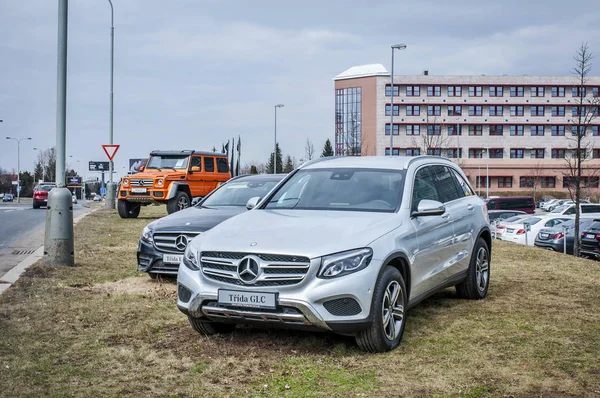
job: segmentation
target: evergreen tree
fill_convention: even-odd
[[[321,157],[327,157],[334,156],[333,148],[329,139],[327,139],[325,143]]]
[[[279,145],[278,143],[276,146],[276,168],[277,174],[282,173],[283,173],[283,164],[281,152]],[[267,161],[266,169],[266,173],[269,174],[273,174],[274,169],[273,166],[273,155],[272,153],[268,162]]]
[[[258,174],[257,167],[255,165],[251,165],[250,172],[250,174]]]
[[[283,173],[289,173],[293,171],[294,169],[294,165],[292,159],[290,155],[287,155],[285,164],[283,168]]]

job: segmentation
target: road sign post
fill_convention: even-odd
[[[112,170],[113,172],[113,159],[120,146],[121,145],[112,144],[112,133],[111,136],[111,144],[102,145],[103,149],[107,156],[110,162],[109,165],[109,179],[110,183],[108,185],[106,207],[113,209],[115,208],[115,192],[116,190],[113,181]]]

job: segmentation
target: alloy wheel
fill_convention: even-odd
[[[382,306],[382,316],[384,332],[388,340],[392,341],[396,339],[401,331],[404,318],[404,299],[401,286],[397,281],[392,280],[386,288],[383,299]]]
[[[480,247],[477,253],[476,266],[476,276],[477,286],[480,292],[485,291],[489,278],[489,263],[487,250],[483,247]]]

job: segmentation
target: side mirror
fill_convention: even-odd
[[[191,206],[195,206],[201,201],[202,197],[195,197],[192,199]]]
[[[427,216],[436,216],[443,215],[446,211],[445,206],[440,202],[432,200],[423,199],[419,203],[416,212],[412,212],[411,217]]]
[[[199,166],[192,166],[190,170],[192,172],[199,172],[201,171],[201,167]]]
[[[250,210],[256,206],[259,202],[261,198],[259,197],[253,197],[249,199],[246,205],[246,207],[249,211]]]
[[[139,171],[142,172],[145,170],[145,166],[140,166]]]

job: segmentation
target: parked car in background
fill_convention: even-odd
[[[407,310],[425,298],[448,286],[455,286],[459,297],[482,300],[488,292],[490,269],[491,237],[485,204],[475,193],[461,169],[448,159],[430,156],[404,157],[362,157],[348,156],[322,158],[304,163],[263,199],[251,198],[248,204],[252,210],[231,218],[193,239],[186,250],[178,272],[178,308],[187,315],[192,326],[197,332],[207,335],[232,332],[237,324],[250,323],[327,331],[354,336],[360,348],[369,352],[384,352],[396,348],[400,342],[406,322]]]
[[[507,218],[496,223],[495,227],[493,227],[493,231],[495,231],[495,233],[494,237],[499,239],[506,229],[506,225],[509,224],[517,222],[517,221],[525,218],[530,217],[530,215],[526,213],[522,214],[521,214]]]
[[[600,204],[580,204],[580,214],[582,218],[600,218]],[[552,215],[561,215],[574,216],[576,212],[576,206],[573,204],[564,204],[555,208],[549,213]]]
[[[176,275],[185,250],[188,244],[195,236],[208,230],[227,219],[246,211],[248,200],[253,197],[264,197],[286,175],[279,174],[275,175],[253,175],[236,177],[223,184],[193,207],[172,214],[148,224],[144,229],[140,239],[137,253],[138,267],[139,271],[148,272],[152,278],[159,274]]]
[[[574,232],[575,220],[566,221],[550,228],[542,228],[539,232],[535,239],[534,246],[560,252],[564,252],[565,246],[565,238],[566,240],[566,250],[567,254],[573,254],[575,238]],[[590,226],[593,221],[592,219],[585,219],[580,221],[580,231],[583,231]]]
[[[564,216],[557,216],[541,215],[539,216],[533,216],[521,219],[514,223],[508,224],[505,225],[505,230],[501,237],[502,240],[524,245],[533,246],[537,235],[542,228],[547,228],[552,227],[570,219],[570,217]],[[528,232],[525,224],[529,225],[530,229]]]
[[[489,210],[488,213],[491,228],[493,236],[497,236],[497,227],[496,229],[497,224],[504,220],[515,216],[522,215],[527,216],[528,214],[524,212],[520,211],[504,210]]]
[[[559,202],[559,199],[550,199],[550,200],[543,202],[540,206],[541,209],[545,211],[549,211],[550,207]]]
[[[49,183],[43,182],[45,183],[38,184],[35,189],[33,195],[33,208],[36,209],[40,208],[42,206],[47,206],[48,196],[49,192],[56,186],[55,183]]]
[[[515,210],[524,212],[528,214],[534,214],[536,208],[534,198],[530,196],[517,196],[513,197],[501,197],[487,200],[486,205],[489,210]]]
[[[593,219],[589,226],[585,229],[583,231],[580,235],[581,242],[580,247],[580,256],[590,257],[596,259],[600,259],[600,219]]]
[[[72,200],[73,204],[77,204],[78,202],[77,196],[74,193],[72,196]]]
[[[9,193],[6,194],[5,193],[2,199],[3,202],[13,202],[14,198],[14,195]]]

